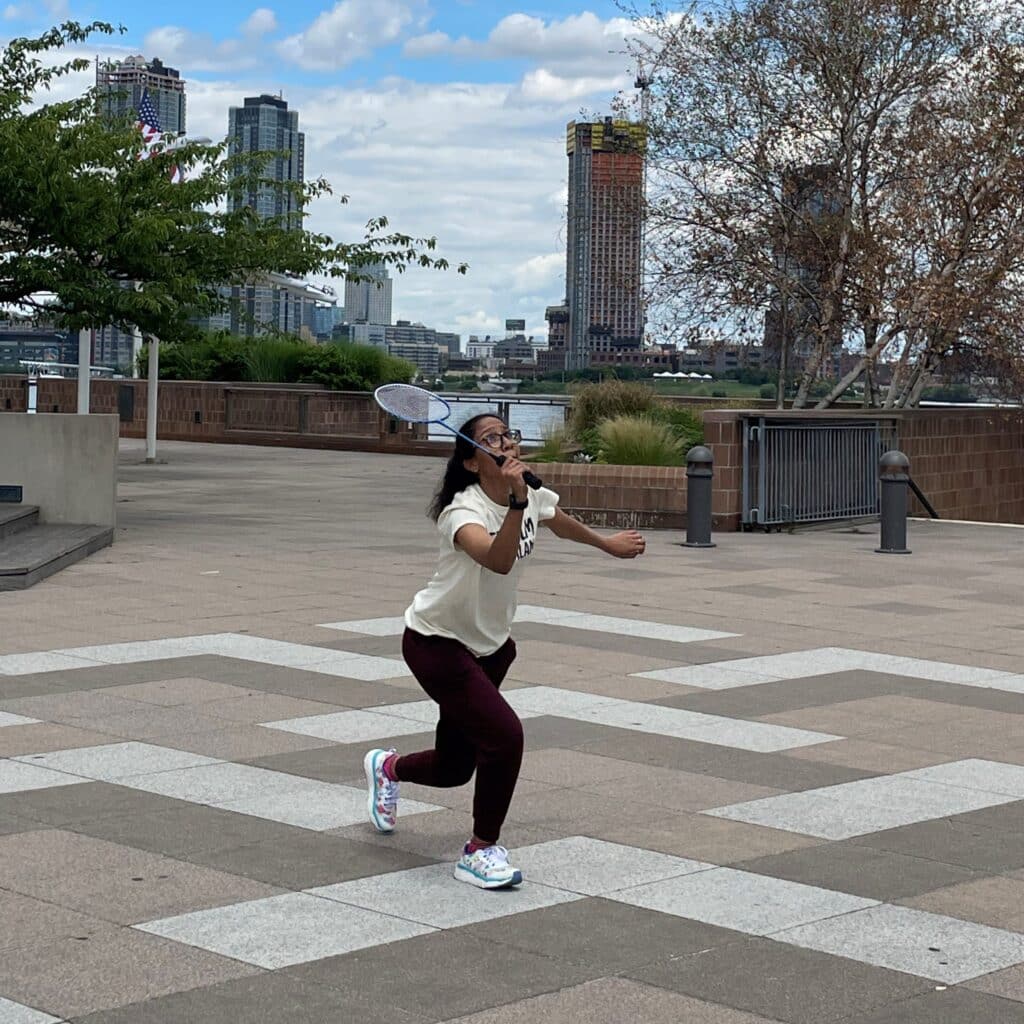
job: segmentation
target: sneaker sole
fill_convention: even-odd
[[[452,875],[455,879],[485,890],[494,890],[512,888],[522,885],[523,879],[521,871],[515,870],[512,876],[506,880],[487,881],[472,873],[461,868],[461,864],[456,866]]]
[[[364,758],[364,772],[367,782],[368,791],[367,802],[367,808],[369,820],[378,833],[385,834],[390,834],[394,831],[393,827],[382,826],[379,822],[376,813],[376,787],[374,765],[374,750],[366,754]]]

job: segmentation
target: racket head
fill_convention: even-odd
[[[394,383],[383,385],[375,390],[374,397],[378,405],[391,415],[410,423],[442,423],[452,414],[450,404],[434,393],[413,385]]]

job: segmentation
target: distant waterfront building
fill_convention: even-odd
[[[608,118],[593,122],[570,122],[567,128],[568,179],[569,191],[567,219],[567,285],[568,331],[565,349],[565,367],[570,370],[586,368],[591,352],[641,348],[644,330],[642,291],[642,241],[644,188],[645,133],[642,124]]]
[[[263,177],[273,182],[298,184],[304,181],[305,135],[298,130],[298,111],[288,109],[288,104],[282,98],[264,94],[257,97],[245,97],[243,107],[229,107],[228,139],[229,155],[267,153],[268,157],[262,171]],[[299,201],[292,191],[269,184],[255,186],[241,196],[229,197],[229,211],[248,205],[262,219],[277,219],[283,226],[301,228]]]
[[[132,56],[119,60],[96,61],[96,89],[98,110],[101,115],[113,118],[137,115],[144,91],[148,93],[163,132],[179,134],[186,132],[186,110],[185,83],[178,70],[164,65],[157,57],[147,61],[143,56]]]
[[[347,323],[337,326],[333,332],[333,339],[338,341],[372,345],[384,348],[391,354],[412,361],[423,374],[436,376],[447,362],[450,355],[460,353],[461,336],[455,333],[439,332],[422,324],[400,320],[395,324]]]
[[[20,360],[37,360],[41,362],[78,363],[78,341],[77,332],[68,332],[45,325],[6,320],[0,322],[0,372],[24,373],[24,367],[19,366]]]
[[[393,282],[385,264],[380,263],[358,268],[358,274],[368,280],[346,280],[344,296],[346,320],[351,323],[384,324],[391,324],[392,312]]]

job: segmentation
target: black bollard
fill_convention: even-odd
[[[880,459],[879,472],[881,488],[880,501],[880,546],[874,550],[879,553],[910,554],[910,550],[906,547],[908,490],[910,478],[909,469],[909,459],[902,452],[894,450],[885,453]]]
[[[683,545],[688,547],[709,548],[717,546],[711,542],[712,520],[712,494],[713,460],[712,452],[705,446],[701,445],[691,448],[687,455],[687,475],[688,483],[687,506],[687,538]]]

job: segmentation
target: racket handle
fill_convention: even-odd
[[[541,479],[529,471],[525,471],[522,476],[523,481],[532,489],[537,490],[543,486]],[[497,465],[502,466],[506,460],[505,456],[499,455],[489,452]]]

